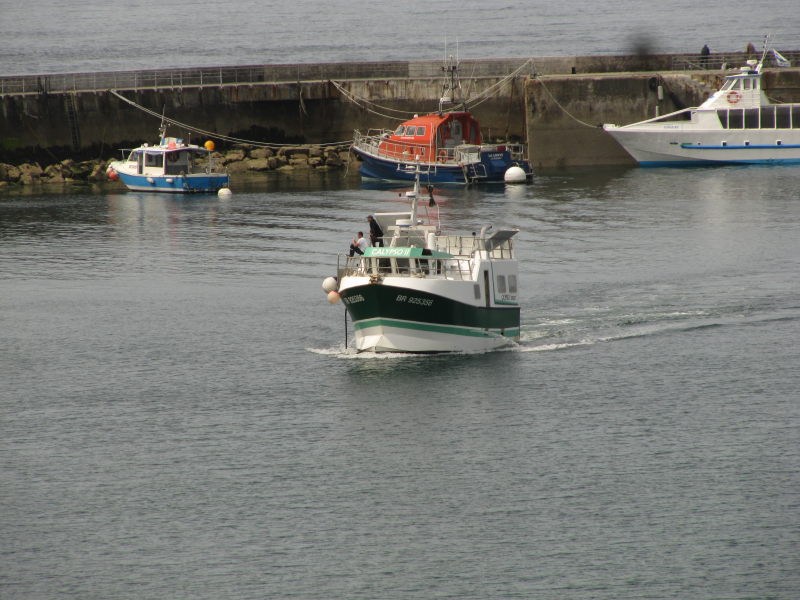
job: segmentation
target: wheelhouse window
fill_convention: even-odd
[[[404,135],[405,130],[405,126],[404,125],[400,125],[395,131],[394,133],[399,136]]]
[[[773,106],[769,106],[761,108],[761,128],[775,128],[775,110]]]
[[[507,292],[506,281],[506,277],[503,275],[498,275],[497,278],[497,292],[502,294]]]
[[[152,167],[163,167],[163,154],[157,153],[151,153],[145,152],[145,166]]]
[[[425,136],[426,134],[426,127],[424,126],[417,126],[416,131],[416,135],[419,136]]]
[[[517,276],[515,275],[509,275],[508,278],[508,289],[509,293],[514,294],[518,293],[517,292]]]
[[[417,128],[414,126],[407,126],[406,129],[405,135],[408,136],[412,136],[416,135]]]
[[[728,127],[731,129],[742,129],[744,126],[744,120],[743,109],[729,109],[728,112]]]
[[[775,106],[776,114],[776,128],[791,128],[791,106]]]

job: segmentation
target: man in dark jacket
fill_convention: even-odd
[[[371,215],[367,217],[370,227],[370,241],[372,246],[383,246],[383,232],[376,220]]]

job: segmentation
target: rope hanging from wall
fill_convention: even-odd
[[[191,132],[214,139],[233,143],[248,144],[258,147],[271,148],[295,148],[315,146],[316,147],[333,147],[350,145],[353,140],[348,140],[337,142],[314,144],[297,144],[273,143],[242,139],[204,130],[164,116],[164,115],[143,106],[127,98],[115,90],[109,90],[109,92],[121,100],[134,107],[146,113],[163,120],[165,123],[179,127]]]
[[[340,82],[331,80],[331,82],[336,88],[346,99],[359,106],[370,113],[393,120],[402,121],[406,120],[409,115],[418,114],[411,111],[405,111],[394,109],[380,105],[365,98],[356,95],[344,88]],[[508,81],[514,79],[525,70],[528,65],[533,65],[533,59],[529,59],[514,71],[476,95],[464,102],[465,106],[470,110],[496,95],[500,87]],[[403,115],[402,117],[395,116],[378,111],[394,112]],[[474,82],[474,77],[468,79]]]

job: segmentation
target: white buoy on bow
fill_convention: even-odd
[[[517,166],[511,166],[505,171],[504,178],[505,183],[525,183],[527,180],[527,176],[525,172],[521,167]]]
[[[323,280],[322,287],[325,292],[329,292],[338,290],[338,281],[336,277],[330,276]]]

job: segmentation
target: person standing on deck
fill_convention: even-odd
[[[383,246],[383,232],[381,228],[377,222],[371,214],[367,217],[370,227],[370,242],[372,246]]]

